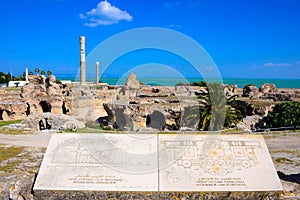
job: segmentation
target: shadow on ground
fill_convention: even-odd
[[[292,182],[295,183],[300,184],[300,173],[296,174],[293,174],[287,175],[282,172],[278,171],[277,173],[280,179],[286,181]]]

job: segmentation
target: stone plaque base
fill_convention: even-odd
[[[172,134],[54,134],[50,141],[33,189],[36,199],[172,199],[203,199],[278,199],[282,187],[273,164],[266,145],[262,136],[256,135]]]
[[[120,199],[125,200],[181,200],[185,199],[196,200],[200,199],[211,200],[209,199],[216,200],[266,200],[264,199],[272,200],[276,200],[280,199],[280,192],[264,192],[260,191],[256,192],[110,192],[88,191],[34,191],[34,199],[39,200],[45,200],[43,199],[52,200],[70,199],[79,200],[85,199],[92,200],[116,200]]]

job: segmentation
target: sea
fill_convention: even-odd
[[[225,78],[221,80],[219,78],[218,80],[214,79],[205,79],[205,80],[197,78],[185,78],[187,79],[181,78],[138,78],[139,81],[144,84],[154,86],[159,86],[157,85],[166,86],[174,86],[179,83],[183,83],[184,84],[202,81],[210,82],[214,82],[226,84],[231,85],[237,85],[238,88],[242,88],[246,85],[249,84],[253,84],[259,87],[263,84],[267,83],[270,84],[275,84],[277,88],[300,88],[300,79],[252,79],[230,78]],[[104,78],[100,78],[100,82],[108,83],[110,85],[124,85],[126,82],[126,78],[122,78],[102,77]],[[70,80],[73,82],[78,82],[79,80],[78,78],[70,77],[57,77],[58,80]],[[87,82],[94,82],[95,80],[90,79],[92,80],[87,79]]]

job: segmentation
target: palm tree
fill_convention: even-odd
[[[224,93],[224,89],[222,85],[217,83],[208,83],[207,86],[208,93],[204,95],[198,96],[199,102],[197,106],[192,107],[188,117],[186,118],[193,118],[198,117],[196,122],[195,127],[201,130],[207,130],[214,131],[221,130],[225,124],[226,127],[231,127],[232,124],[236,124],[242,119],[242,115],[240,114],[239,110],[235,109],[230,106],[231,102],[235,101],[236,96],[233,96],[227,99],[226,98]]]
[[[33,72],[31,71],[30,70],[29,75],[33,75]]]
[[[240,111],[228,105],[227,107],[226,105],[226,116],[224,126],[230,128],[234,125],[236,126],[238,122],[240,122],[243,118],[243,116]]]
[[[43,69],[41,72],[41,75],[45,75],[45,71]]]
[[[211,112],[211,116],[209,129],[210,131],[214,131],[221,130],[223,127],[226,114],[226,98],[224,93],[224,89],[222,85],[218,83],[207,83],[209,99],[207,106],[211,105],[210,106]]]
[[[49,70],[47,72],[48,77],[49,76],[53,73]]]
[[[39,70],[40,72],[39,68],[35,68],[35,72],[38,77]]]

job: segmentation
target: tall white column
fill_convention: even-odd
[[[96,62],[96,85],[100,84],[99,83],[99,62]]]
[[[85,53],[85,36],[80,36],[80,84],[82,85],[86,83],[86,70]]]
[[[28,83],[29,82],[28,77],[28,68],[26,66],[25,71],[26,83]]]

